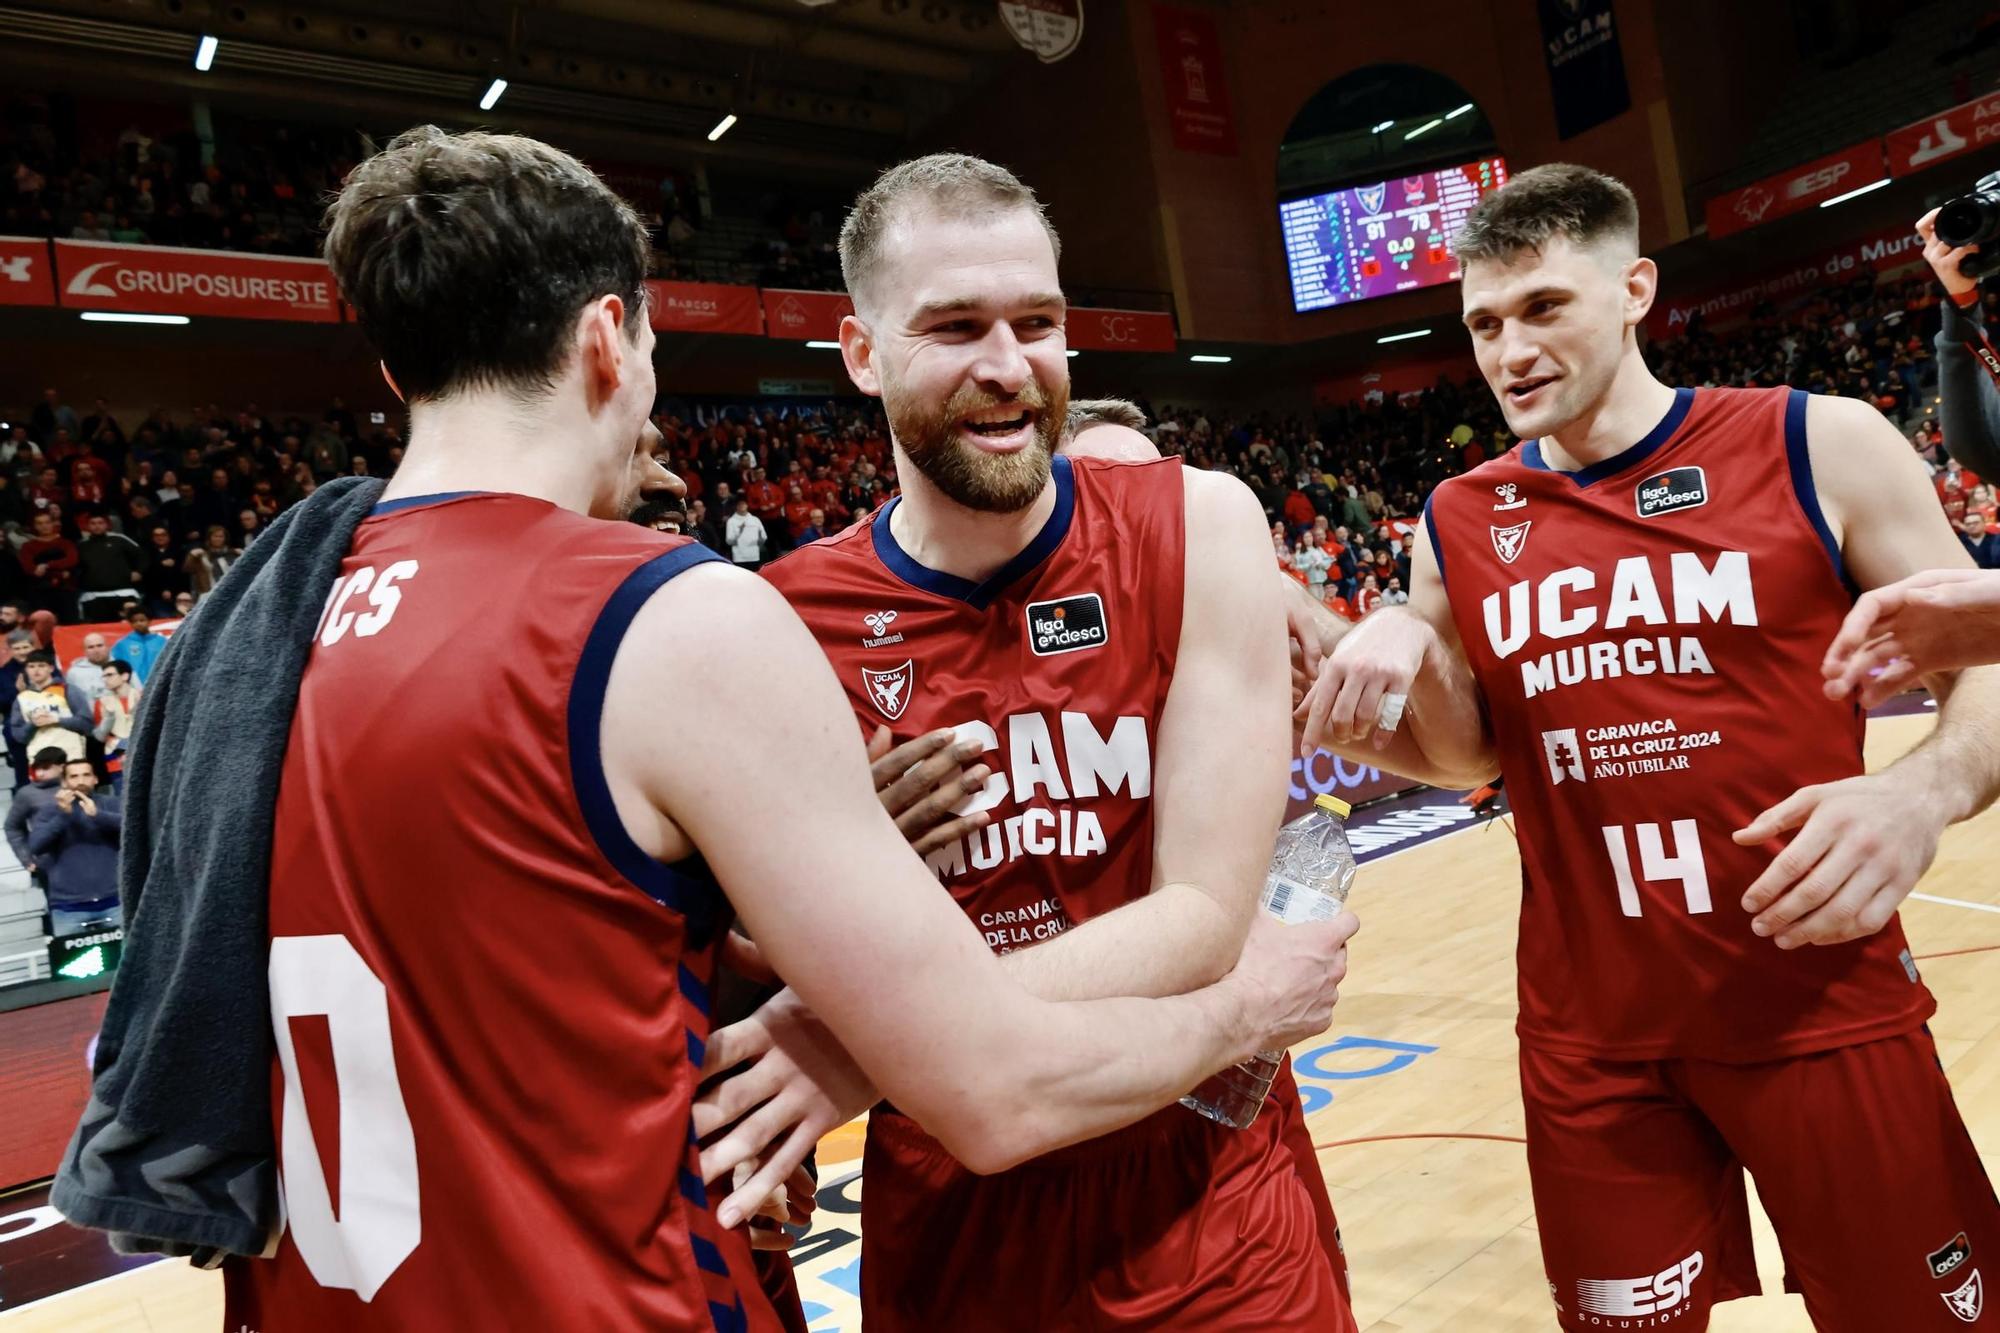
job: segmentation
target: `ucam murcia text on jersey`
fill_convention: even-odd
[[[1723,550],[1708,564],[1697,552],[1677,551],[1667,555],[1664,593],[1654,557],[1632,555],[1614,562],[1604,597],[1590,598],[1599,586],[1599,569],[1580,565],[1512,583],[1505,591],[1486,595],[1481,605],[1489,643],[1498,659],[1506,662],[1534,639],[1559,640],[1578,638],[1595,630],[1618,631],[1634,625],[1759,624],[1750,560],[1746,552]],[[1627,634],[1544,651],[1521,662],[1523,694],[1527,699],[1580,681],[1655,674],[1715,673],[1708,654],[1697,636]]]
[[[1108,842],[1097,813],[1070,803],[1101,799],[1150,800],[1151,752],[1147,718],[1135,714],[1117,717],[1106,734],[1086,712],[1066,710],[1054,717],[1039,711],[1011,714],[998,728],[980,719],[954,725],[958,738],[979,742],[982,753],[1002,752],[985,785],[954,810],[961,815],[990,810],[1011,798],[1021,809],[927,854],[927,863],[942,879],[988,869],[1024,856],[1087,856],[1105,853]]]

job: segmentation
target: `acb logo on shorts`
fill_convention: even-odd
[[[1708,500],[1703,469],[1699,467],[1683,467],[1650,476],[1640,482],[1635,494],[1638,517],[1649,518],[1706,505]]]
[[[1101,646],[1108,642],[1108,628],[1100,595],[1092,593],[1030,604],[1025,608],[1031,652],[1040,656],[1057,655]]]

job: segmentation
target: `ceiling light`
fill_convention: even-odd
[[[1233,358],[1227,355],[1193,354],[1189,358],[1191,362],[1209,364],[1226,364],[1231,362]]]
[[[733,112],[725,115],[707,135],[708,141],[715,142],[737,123],[737,117]]]
[[[1460,106],[1447,113],[1444,119],[1451,120],[1474,110],[1474,104],[1468,103]]]
[[[182,315],[169,315],[95,311],[85,311],[80,314],[81,319],[87,322],[97,322],[160,325],[186,325],[190,323],[189,317]]]
[[[1375,340],[1378,345],[1392,343],[1426,336],[1433,331],[1428,328],[1379,337]]]
[[[828,350],[839,350],[841,344],[837,341],[815,340],[810,340],[805,343],[806,348]]]
[[[200,38],[193,65],[199,72],[206,72],[211,69],[220,43],[216,36],[203,34]]]
[[[502,78],[495,77],[491,82],[479,101],[479,108],[483,111],[490,111],[497,103],[508,88],[508,81]]]
[[[1892,183],[1889,178],[1885,177],[1821,202],[1818,206],[1822,208],[1833,206],[1884,187]]]
[[[1404,137],[1406,141],[1412,140],[1443,123],[1443,117],[1432,119],[1420,126],[1406,133]]]

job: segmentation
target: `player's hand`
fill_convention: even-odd
[[[746,1235],[753,1250],[787,1252],[793,1247],[794,1238],[786,1228],[807,1226],[816,1207],[815,1181],[807,1168],[803,1164],[793,1171],[789,1179],[772,1192],[751,1216]],[[733,1173],[733,1186],[741,1188],[755,1175],[758,1164],[754,1160],[741,1163]]]
[[[1759,936],[1773,937],[1781,950],[1808,944],[1835,944],[1867,937],[1881,930],[1933,861],[1946,820],[1922,785],[1892,771],[1802,788],[1733,835],[1744,847],[1770,842],[1789,830],[1799,830],[1746,892],[1741,907],[1753,915],[1752,929]]]
[[[919,856],[985,826],[991,817],[985,810],[958,817],[952,811],[980,789],[991,775],[991,769],[983,764],[967,769],[962,766],[981,751],[978,741],[959,740],[951,728],[938,729],[891,749],[891,734],[886,726],[878,728],[866,746],[878,797]]]
[[[1926,571],[1862,595],[1848,614],[1822,663],[1827,697],[1841,700],[1857,693],[1862,707],[1871,708],[1918,682],[1921,675],[2000,661],[2000,572],[1958,568]]]
[[[1359,930],[1359,922],[1351,912],[1343,912],[1331,921],[1284,925],[1261,911],[1254,915],[1238,963],[1225,981],[1239,985],[1249,998],[1248,1011],[1257,1050],[1282,1049],[1326,1031],[1347,969],[1347,941]]]
[[[1295,712],[1302,707],[1304,698],[1319,675],[1324,658],[1351,629],[1350,623],[1332,611],[1295,580],[1280,573],[1278,577],[1285,587],[1284,599],[1292,667],[1293,704]]]
[[[1949,247],[1935,236],[1935,221],[1940,210],[1933,208],[1916,223],[1916,231],[1924,244],[1924,256],[1948,294],[1954,298],[1977,289],[1977,280],[1965,277],[1960,268],[1962,260],[1978,251],[1978,245],[1955,248]]]
[[[733,1125],[722,1137],[704,1147],[701,1156],[703,1180],[712,1182],[747,1161],[762,1158],[762,1165],[724,1201],[717,1214],[723,1226],[733,1226],[751,1214],[805,1159],[822,1135],[860,1115],[880,1096],[848,1052],[796,993],[787,988],[749,1018],[713,1033],[708,1043],[702,1070],[704,1079],[749,1060],[751,1067],[702,1089],[693,1106],[693,1123],[700,1140]]]
[[[1398,606],[1375,611],[1346,633],[1323,661],[1316,681],[1297,711],[1304,723],[1301,753],[1309,757],[1317,748],[1355,747],[1373,739],[1374,748],[1381,751],[1393,740],[1406,700],[1429,652],[1438,641],[1436,631],[1419,616]]]

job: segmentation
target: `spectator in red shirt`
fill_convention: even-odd
[[[57,467],[45,466],[38,472],[36,482],[25,489],[30,505],[44,510],[51,505],[65,505],[68,500],[68,491],[60,482]]]
[[[1296,485],[1287,495],[1282,506],[1285,521],[1294,533],[1300,533],[1312,527],[1317,516],[1311,502],[1301,487]]]
[[[788,487],[788,498],[782,510],[788,538],[795,544],[801,544],[800,534],[809,526],[814,507],[805,497],[801,486],[794,484]]]
[[[37,605],[56,611],[60,617],[74,619],[75,613],[73,587],[79,555],[76,545],[60,534],[55,516],[46,510],[35,515],[31,523],[32,537],[18,552],[21,565],[34,581]]]
[[[767,479],[765,469],[757,466],[752,472],[752,479],[744,489],[742,498],[748,499],[751,512],[768,526],[781,517],[785,497],[777,485]]]

